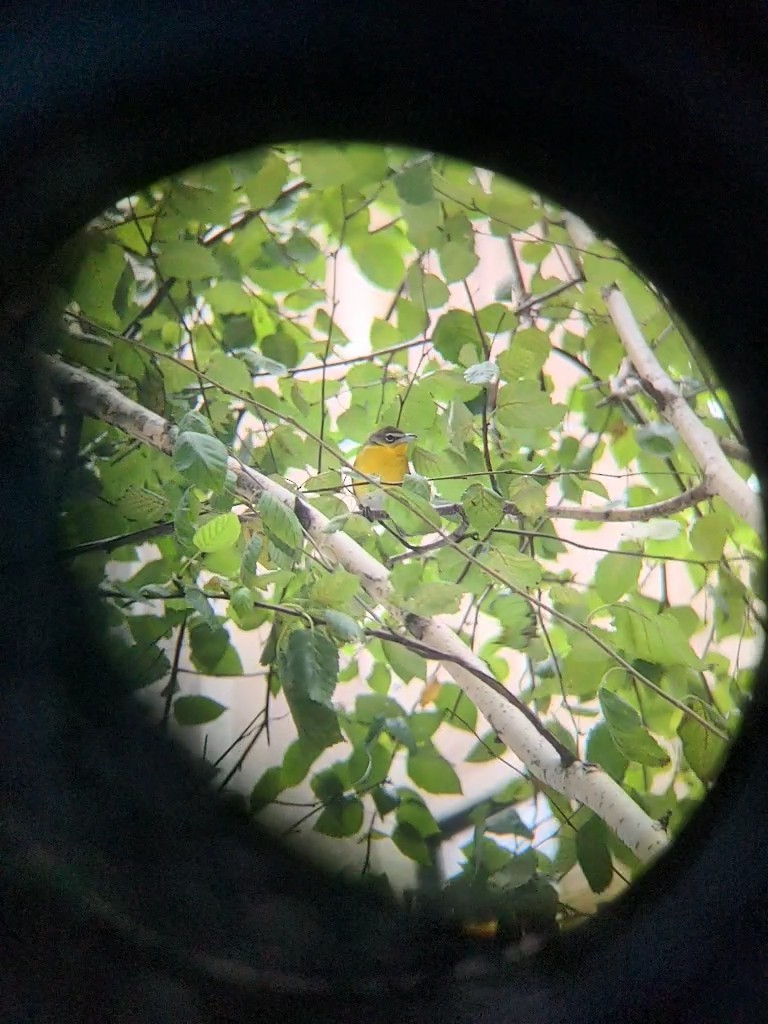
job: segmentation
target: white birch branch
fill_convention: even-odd
[[[764,527],[760,499],[731,466],[716,435],[699,419],[677,387],[662,367],[645,339],[626,299],[618,287],[614,286],[605,292],[608,311],[624,348],[647,392],[656,403],[660,413],[675,428],[701,470],[704,483],[710,495],[719,495],[733,511],[762,537]],[[576,248],[586,250],[595,239],[595,235],[587,224],[572,212],[566,212],[565,226]],[[746,452],[733,452],[733,457],[742,459]]]
[[[304,530],[325,557],[358,576],[365,591],[376,602],[387,606],[417,638],[447,655],[443,665],[505,743],[517,755],[532,775],[567,798],[588,806],[643,862],[662,851],[667,843],[663,826],[649,817],[606,772],[596,766],[575,759],[568,764],[542,731],[504,694],[501,684],[494,688],[476,674],[490,676],[488,668],[445,623],[412,615],[405,616],[394,602],[387,569],[343,532],[327,532],[328,519],[286,488],[230,457],[229,467],[235,476],[237,494],[251,503],[267,491],[296,514]],[[120,393],[112,384],[54,358],[45,360],[56,389],[71,397],[83,412],[120,428],[131,436],[171,456],[176,430],[165,420]]]
[[[712,494],[717,495],[745,522],[761,536],[763,528],[762,515],[759,497],[735,471],[723,452],[716,436],[700,419],[661,365],[645,339],[626,299],[616,286],[606,290],[607,308],[623,346],[641,381],[644,389],[654,401],[661,415],[675,428],[702,472],[704,482]]]

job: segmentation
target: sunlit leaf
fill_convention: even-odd
[[[423,750],[409,756],[408,761],[408,774],[412,781],[426,791],[432,793],[462,793],[461,784],[457,774],[448,761],[435,751]]]
[[[240,522],[237,516],[232,512],[210,518],[194,532],[193,539],[194,546],[203,552],[213,552],[233,545],[240,536]]]
[[[481,537],[485,537],[489,532],[501,522],[504,514],[504,500],[497,494],[477,483],[471,485],[464,494],[462,502],[465,514],[470,525]]]
[[[631,639],[633,654],[649,662],[654,662],[665,665],[686,665],[692,668],[700,669],[700,662],[678,622],[673,616],[665,612],[652,616],[643,614],[623,606],[615,610],[615,618],[618,628]]]

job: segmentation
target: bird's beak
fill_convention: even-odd
[[[404,433],[403,436],[403,440],[408,441],[413,440],[417,438],[417,435],[414,433]]]

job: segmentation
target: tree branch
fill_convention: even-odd
[[[759,497],[735,471],[724,454],[716,436],[699,418],[661,365],[645,339],[626,299],[616,286],[603,290],[607,308],[623,346],[639,377],[643,388],[656,404],[661,415],[675,428],[701,470],[711,494],[718,495],[745,522],[761,536],[763,528],[762,514]]]
[[[642,383],[645,391],[655,402],[661,415],[675,428],[701,470],[709,496],[718,495],[749,525],[762,536],[763,527],[760,500],[728,462],[726,455],[747,462],[750,455],[740,444],[736,450],[730,441],[719,439],[698,417],[660,364],[644,337],[623,293],[615,285],[603,291],[609,313],[620,340]],[[588,224],[568,211],[565,215],[565,226],[577,250],[586,250],[596,238]]]
[[[541,513],[537,513],[536,519],[563,519],[594,522],[646,522],[656,518],[668,517],[712,496],[713,492],[709,488],[706,483],[701,482],[671,498],[646,505],[634,507],[617,507],[610,505],[595,508],[564,506],[547,506]],[[435,509],[445,516],[460,515],[464,509],[461,503],[439,504]],[[520,514],[513,502],[504,502],[504,514]]]
[[[344,532],[327,532],[328,520],[297,495],[230,456],[229,469],[234,473],[236,493],[252,505],[266,491],[294,512],[320,554],[358,576],[365,591],[376,602],[385,605],[414,636],[444,656],[444,667],[503,740],[535,777],[567,798],[589,806],[643,862],[658,853],[666,846],[666,835],[661,824],[652,820],[605,771],[578,759],[566,765],[556,749],[506,695],[489,686],[483,677],[491,675],[486,666],[446,624],[402,612],[394,601],[387,569]],[[45,358],[54,387],[72,400],[88,415],[107,422],[170,456],[177,430],[164,419],[118,392],[112,384],[54,358]]]

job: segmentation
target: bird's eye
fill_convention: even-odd
[[[393,432],[391,432],[386,435],[386,441],[389,443],[394,443],[398,439],[398,435]]]

